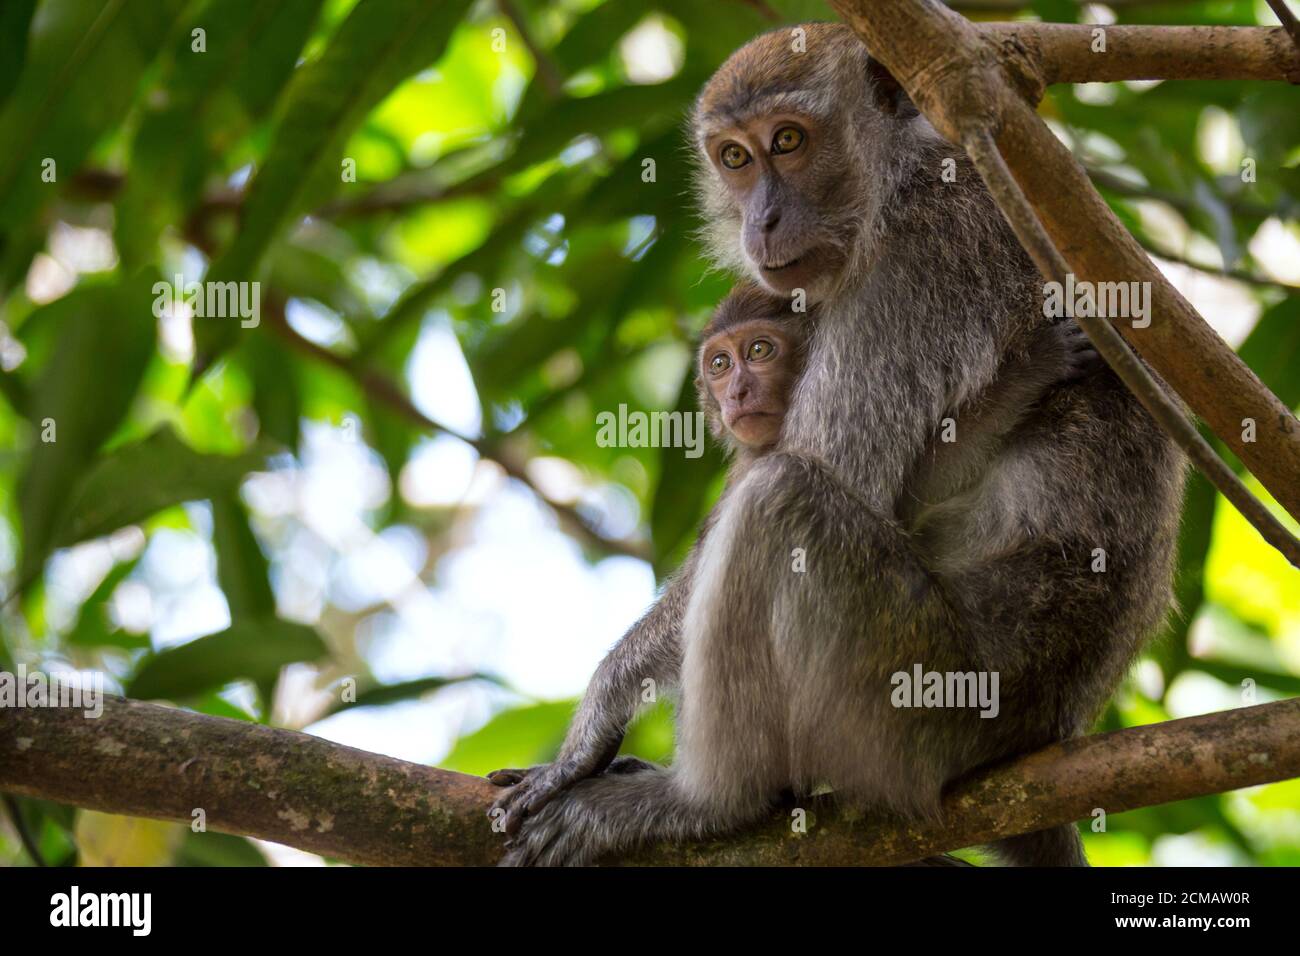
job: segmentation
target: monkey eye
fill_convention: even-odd
[[[720,352],[713,356],[709,364],[710,374],[717,375],[731,367],[731,361],[729,356],[724,352]]]
[[[777,154],[783,154],[793,152],[804,142],[804,133],[796,127],[786,126],[777,131],[772,141],[772,153]]]
[[[752,343],[749,350],[749,359],[752,361],[761,361],[771,357],[775,350],[775,346],[771,341],[764,339],[759,339]]]
[[[742,147],[735,143],[729,143],[723,147],[720,153],[720,160],[724,167],[731,169],[739,169],[748,163],[751,158],[749,153]]]

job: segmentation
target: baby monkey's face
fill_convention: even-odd
[[[762,318],[740,320],[716,331],[706,339],[700,353],[701,378],[718,407],[723,425],[742,444],[752,449],[760,449],[772,445],[778,439],[799,370],[799,343],[791,323]]]

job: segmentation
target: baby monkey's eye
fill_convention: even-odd
[[[737,169],[742,167],[750,161],[750,155],[744,148],[734,143],[730,143],[723,147],[720,153],[721,162],[727,169]]]
[[[751,344],[749,351],[749,359],[752,361],[760,361],[770,357],[775,352],[775,347],[773,343],[768,340],[760,339]]]
[[[775,134],[772,145],[772,152],[778,154],[790,153],[797,149],[804,140],[804,133],[795,127],[784,127]]]
[[[731,361],[729,356],[725,353],[717,353],[710,361],[709,367],[711,374],[719,374],[731,367]]]

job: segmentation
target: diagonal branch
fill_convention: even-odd
[[[101,717],[88,720],[78,708],[0,708],[0,790],[106,812],[192,823],[199,808],[213,830],[270,840],[344,861],[372,865],[489,865],[499,857],[503,839],[484,814],[497,791],[486,780],[361,751],[301,733],[106,696]],[[913,823],[853,813],[822,798],[806,802],[808,833],[793,833],[788,810],[776,811],[768,823],[718,841],[650,847],[610,862],[658,865],[800,865],[897,864],[1093,816],[1098,807],[1108,814],[1300,776],[1300,698],[1088,737],[1056,745],[960,782],[945,797],[943,823]]]
[[[1300,568],[1300,542],[1253,496],[1229,466],[1219,456],[1146,369],[1112,325],[1103,318],[1079,315],[1074,318],[1087,334],[1100,353],[1166,433],[1172,436],[1188,457],[1260,533],[1295,566]],[[1049,238],[1000,155],[991,133],[974,131],[967,136],[964,144],[973,162],[1020,241],[1046,279],[1065,285],[1070,267]]]
[[[1287,6],[1284,0],[1267,0],[1268,4],[1275,14],[1295,45],[1300,52],[1300,22]]]
[[[1009,57],[980,30],[947,8],[921,0],[884,5],[855,0],[830,0],[832,4],[900,82],[927,117],[951,142],[965,142],[971,136],[994,130],[997,149],[1054,246],[1077,277],[1088,282],[1141,281],[1151,290],[1152,320],[1146,329],[1119,322],[1115,328],[1235,453],[1293,516],[1300,516],[1300,421],[1254,374],[1161,274],[1092,186],[1089,177],[1023,98],[1042,78],[1024,77],[1024,58]],[[1245,421],[1257,423],[1256,441],[1246,441]]]

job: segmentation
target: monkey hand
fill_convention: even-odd
[[[525,819],[521,816],[511,818],[518,821],[506,844],[506,852],[499,862],[499,866],[580,866],[592,863],[602,848],[591,841],[587,832],[589,821],[585,807],[585,789],[601,780],[597,777],[579,781],[564,790],[551,792],[543,805],[530,811]]]
[[[669,804],[669,771],[632,758],[614,762],[606,772],[573,784],[524,821],[519,832],[508,840],[501,866],[577,866],[593,864],[606,854],[631,848],[649,839],[685,836],[663,828],[662,813],[654,813]],[[675,814],[671,818],[686,821],[686,814]]]
[[[1061,373],[1057,384],[1067,384],[1081,380],[1105,368],[1107,364],[1096,351],[1087,335],[1077,323],[1071,320],[1052,326],[1052,332],[1057,336],[1063,360]]]
[[[553,799],[580,781],[596,774],[597,761],[588,762],[570,758],[525,769],[501,769],[488,774],[488,779],[495,785],[509,788],[493,805],[488,813],[511,838],[517,835],[527,819],[542,811]],[[625,775],[655,769],[655,765],[630,755],[622,755],[614,759],[602,772],[607,775]]]
[[[539,812],[559,793],[595,772],[594,762],[573,758],[562,758],[553,763],[535,766],[527,769],[501,769],[488,774],[488,779],[495,785],[508,788],[493,804],[487,814],[494,820],[494,825],[512,837],[518,833],[525,819]]]
[[[601,772],[621,774],[649,768],[653,765],[634,757],[624,756],[611,759],[607,748],[604,752],[582,751],[568,755],[562,754],[555,762],[524,769],[501,769],[488,774],[488,778],[494,785],[510,788],[494,802],[488,816],[500,821],[505,832],[513,837],[527,817],[538,812],[556,795],[579,781]],[[617,743],[610,749],[617,750]]]

